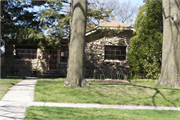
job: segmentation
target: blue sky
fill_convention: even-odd
[[[135,4],[143,5],[143,0],[131,0],[132,3]],[[125,1],[123,0],[118,0],[121,1]]]

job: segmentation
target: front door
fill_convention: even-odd
[[[52,51],[51,49],[49,56],[49,69],[57,69],[57,51]]]

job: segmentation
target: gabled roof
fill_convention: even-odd
[[[98,26],[109,27],[119,27],[117,26],[126,27],[131,27],[131,26],[120,22],[116,20],[114,20],[110,22],[107,22],[104,24]]]
[[[86,30],[86,36],[87,36],[95,32],[99,29],[104,29],[108,28],[113,29],[117,29],[130,30],[135,31],[133,27],[130,25],[125,24],[120,22],[116,20],[112,20],[114,21],[107,22],[98,26],[88,27]]]

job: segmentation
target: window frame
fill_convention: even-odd
[[[126,54],[127,48],[127,46],[117,46],[105,45],[104,52],[105,52],[104,57],[105,60],[111,60],[122,61],[126,61],[127,52]],[[126,58],[124,59],[117,59],[118,55],[120,58],[122,57]],[[122,54],[122,52],[123,50],[125,54]],[[114,56],[114,58],[110,57],[113,56]],[[118,51],[119,53],[120,54],[117,53]]]
[[[30,60],[37,59],[37,53],[37,49],[21,48],[16,48],[16,59],[28,59]],[[18,57],[21,55],[26,55],[26,57],[20,58],[22,57]],[[27,56],[29,53],[31,57],[29,58]],[[26,52],[29,50],[32,52],[30,53]],[[23,52],[22,54],[22,50],[25,50],[24,54]],[[34,58],[31,56],[35,55],[36,57]],[[34,54],[33,51],[34,49],[36,52]],[[20,53],[17,51],[20,50]]]

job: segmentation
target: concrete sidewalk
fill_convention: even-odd
[[[105,108],[124,109],[137,109],[144,110],[142,109],[153,110],[176,110],[180,111],[180,107],[162,107],[144,106],[135,106],[117,105],[109,105],[91,104],[84,104],[66,103],[60,103],[42,102],[33,102],[34,94],[34,88],[37,81],[37,78],[32,77],[28,77],[28,78],[23,80],[14,86],[9,89],[9,90],[0,102],[0,120],[23,120],[25,113],[27,107],[32,106],[41,106],[60,107],[72,107],[91,108]]]
[[[24,114],[26,110],[27,105],[25,105],[25,102],[33,102],[34,94],[34,88],[37,81],[37,77],[28,77],[27,79],[23,79],[22,81],[10,88],[9,89],[9,90],[2,99],[2,101],[0,103],[0,120],[14,120],[14,119],[18,120],[22,120],[24,118]]]

